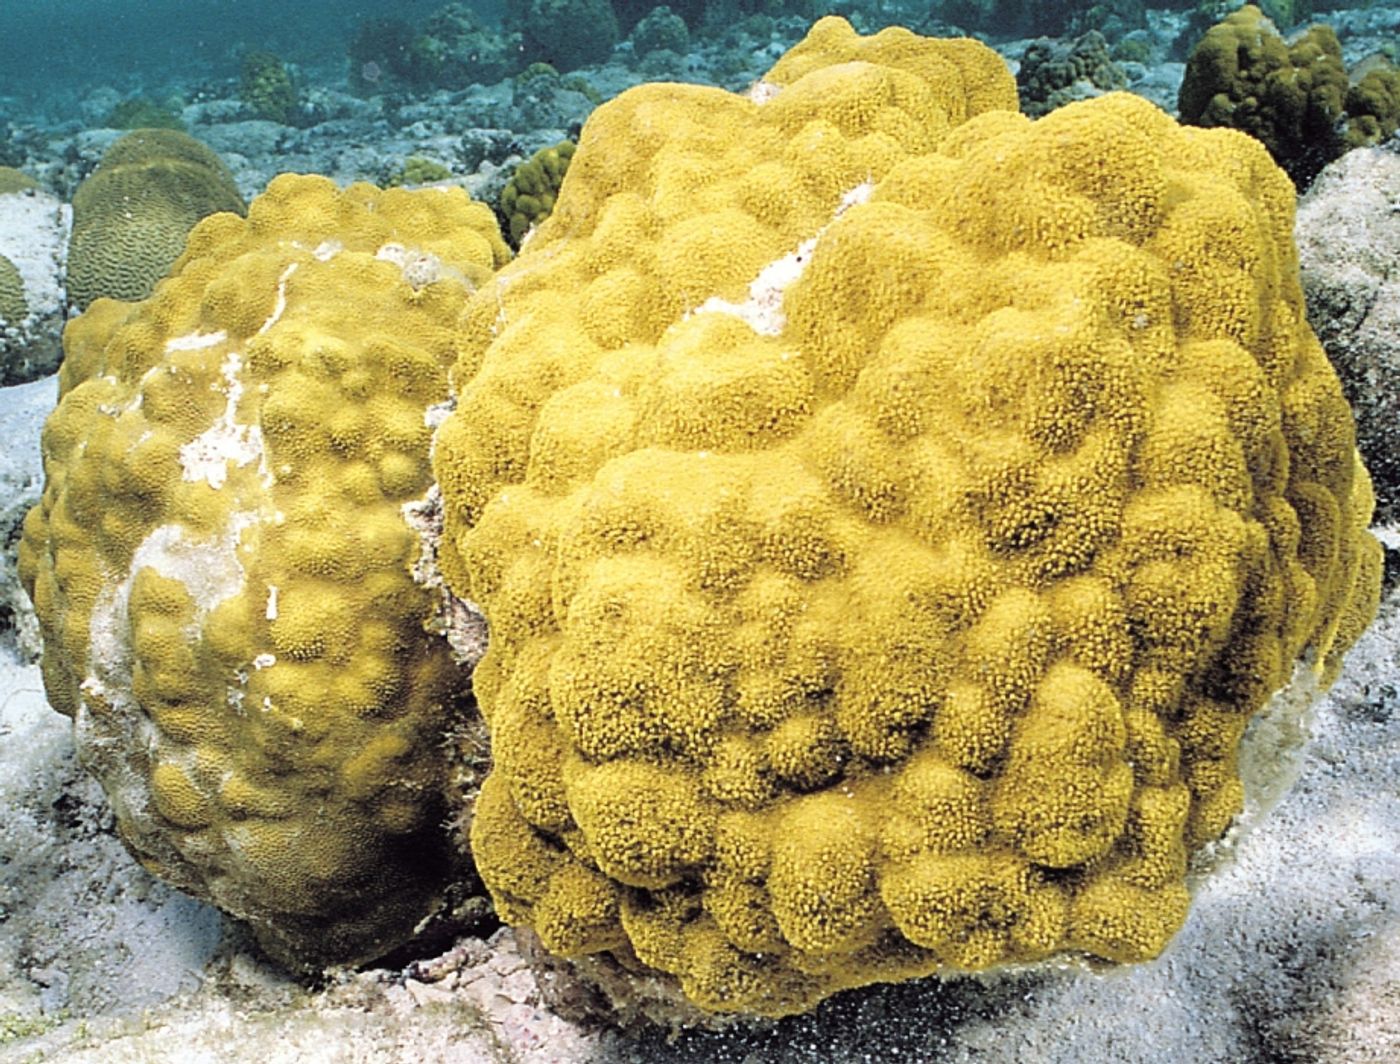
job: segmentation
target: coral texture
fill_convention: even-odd
[[[23,280],[15,264],[7,257],[0,255],[0,329],[19,326],[30,313],[24,290]]]
[[[100,297],[132,301],[146,298],[183,250],[188,232],[202,217],[222,211],[244,214],[245,205],[219,155],[189,135],[173,130],[140,130],[122,137],[108,149],[97,169],[74,192],[73,225],[67,269],[69,299],[81,310]]]
[[[429,910],[451,867],[442,819],[442,736],[467,683],[443,640],[425,629],[433,600],[410,576],[420,545],[400,509],[430,487],[425,409],[446,395],[453,323],[470,291],[509,256],[489,209],[459,190],[383,191],[361,184],[339,191],[325,178],[280,176],[241,219],[225,212],[200,222],[171,275],[143,304],[100,300],[67,328],[60,403],[44,430],[45,490],[25,521],[19,568],[43,626],[45,683],[52,706],[73,718],[80,754],[111,797],[122,838],[148,869],[249,921],[271,952],[297,966],[370,957],[403,940]]]
[[[129,130],[146,129],[172,129],[184,131],[185,127],[182,119],[170,107],[140,96],[123,100],[116,104],[104,119],[104,123],[108,128]]]
[[[417,186],[447,180],[453,176],[451,170],[442,164],[423,156],[415,155],[405,159],[401,165],[391,172],[385,184],[389,187]]]
[[[528,61],[546,61],[563,72],[606,61],[620,36],[618,21],[609,0],[522,0],[508,9],[507,26],[520,36],[523,57]]]
[[[68,207],[39,186],[35,180],[20,171],[0,168],[0,387],[23,383],[53,373],[62,358],[60,337],[66,317],[67,302],[63,291],[64,259],[69,237]]]
[[[680,54],[688,49],[690,42],[689,30],[683,18],[668,6],[662,5],[654,8],[638,22],[629,35],[636,56],[643,57],[654,51],[665,50]]]
[[[1377,498],[1376,521],[1391,523],[1400,521],[1400,452],[1395,435],[1400,419],[1400,335],[1400,210],[1400,153],[1377,146],[1351,151],[1325,168],[1299,203],[1296,232],[1308,317],[1339,375],[1357,424],[1357,443],[1372,477]]]
[[[531,229],[545,220],[553,209],[557,194],[577,146],[576,142],[567,140],[539,150],[518,166],[502,190],[499,209],[506,235],[514,247],[518,248]]]
[[[254,50],[243,57],[240,70],[239,98],[257,118],[286,124],[294,117],[299,104],[299,95],[285,64],[275,53]]]
[[[1184,129],[1146,101],[1120,93],[1070,105],[1035,123],[1015,112],[1015,86],[998,56],[973,41],[928,41],[895,29],[864,40],[831,17],[820,21],[747,97],[678,84],[631,89],[590,117],[553,215],[466,309],[457,408],[436,433],[434,468],[447,508],[439,559],[447,582],[489,616],[492,643],[474,678],[495,757],[470,826],[473,855],[501,913],[564,955],[610,950],[676,976],[688,998],[708,1010],[790,1014],[845,986],[1034,960],[1069,950],[1127,962],[1157,955],[1185,918],[1187,853],[1222,833],[1242,804],[1235,746],[1249,718],[1305,655],[1325,682],[1376,607],[1381,548],[1365,531],[1372,499],[1338,381],[1304,319],[1291,231],[1294,189],[1256,142],[1234,131]]]
[[[1369,71],[1354,85],[1350,85],[1336,32],[1326,24],[1315,25],[1289,44],[1257,6],[1245,5],[1206,32],[1188,59],[1178,99],[1180,120],[1191,125],[1237,128],[1260,139],[1300,188],[1305,188],[1325,165],[1348,149],[1379,142],[1400,126],[1400,72],[1387,65]]]
[[[1073,40],[1039,39],[1031,43],[1023,55],[1017,75],[1018,88],[1022,111],[1032,117],[1039,117],[1074,100],[1100,95],[1104,92],[1126,88],[1127,78],[1122,68],[1112,59],[1104,36],[1095,29]]]

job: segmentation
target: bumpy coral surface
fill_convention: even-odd
[[[1016,90],[998,57],[972,41],[925,41],[898,29],[860,40],[841,19],[824,19],[748,97],[675,84],[631,89],[590,118],[554,212],[522,254],[468,305],[457,409],[436,435],[435,470],[448,507],[441,559],[448,580],[490,617],[492,645],[475,678],[496,758],[471,827],[472,852],[501,912],[565,955],[612,950],[674,975],[705,1009],[788,1014],[844,986],[1084,952],[1120,962],[1155,956],[1183,922],[1187,853],[1221,834],[1242,804],[1235,747],[1249,718],[1306,653],[1326,679],[1375,607],[1381,552],[1365,529],[1372,501],[1337,380],[1303,318],[1291,232],[1293,188],[1255,141],[1232,131],[1185,130],[1147,102],[1120,93],[1069,106],[1036,123],[1014,112]]]
[[[253,51],[243,56],[240,73],[239,98],[257,118],[286,123],[293,118],[300,101],[296,87],[282,59],[274,53],[263,51]]]
[[[60,404],[43,431],[46,490],[25,524],[19,566],[43,627],[45,684],[54,707],[73,718],[81,757],[104,783],[126,844],[158,875],[250,921],[273,952],[297,965],[370,956],[406,937],[431,906],[450,864],[441,830],[442,735],[466,683],[440,638],[424,629],[432,604],[410,575],[420,548],[400,509],[429,488],[427,407],[446,396],[453,323],[470,291],[508,256],[490,211],[460,190],[386,191],[359,184],[342,191],[323,178],[283,176],[255,201],[246,219],[223,213],[198,224],[171,277],[140,305],[101,299],[67,329]]]
[[[1078,38],[1067,40],[1043,38],[1032,42],[1022,57],[1017,74],[1021,111],[1032,117],[1039,117],[1074,100],[1102,94],[1102,92],[1126,88],[1127,80],[1124,70],[1111,58],[1106,39],[1098,30],[1092,30]]]
[[[500,202],[500,213],[505,224],[504,229],[512,245],[518,248],[529,231],[548,217],[554,206],[558,191],[577,146],[575,142],[567,140],[539,150],[518,166],[502,190]]]
[[[29,307],[25,296],[23,280],[15,264],[7,257],[0,255],[0,329],[11,327],[18,327],[29,314]]]
[[[75,191],[73,203],[73,228],[67,270],[69,298],[81,310],[100,297],[128,300],[143,300],[180,254],[190,229],[203,217],[221,211],[243,214],[245,205],[226,167],[215,152],[186,134],[177,131],[147,129],[126,135],[109,147],[97,169]]]
[[[1258,7],[1245,5],[1208,30],[1189,57],[1179,96],[1179,112],[1183,122],[1209,127],[1222,126],[1242,130],[1260,139],[1300,187],[1306,187],[1326,163],[1351,148],[1381,142],[1400,126],[1400,73],[1387,63],[1369,71],[1351,85],[1335,31],[1326,24],[1315,25],[1291,42],[1286,42]]]
[[[520,36],[523,56],[529,61],[545,61],[564,71],[605,61],[619,38],[619,25],[610,0],[521,0],[507,8],[506,25]]]

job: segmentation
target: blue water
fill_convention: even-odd
[[[355,27],[367,19],[395,17],[416,23],[441,5],[442,0],[0,0],[0,97],[11,96],[30,103],[105,84],[124,92],[136,91],[174,77],[186,81],[234,76],[240,55],[251,49],[268,49],[296,62],[326,62],[343,59],[347,42]],[[487,0],[469,5],[487,17],[498,17],[507,0]]]

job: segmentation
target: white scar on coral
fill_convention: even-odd
[[[783,303],[785,290],[802,276],[818,243],[829,227],[851,207],[867,202],[876,186],[869,179],[846,192],[833,213],[831,221],[813,236],[804,241],[793,251],[764,267],[750,284],[748,299],[742,303],[734,303],[714,296],[685,314],[685,319],[700,313],[724,313],[743,319],[759,335],[779,337],[786,325]]]
[[[230,461],[236,469],[257,460],[264,487],[271,487],[274,479],[267,467],[261,427],[237,423],[237,406],[245,391],[240,375],[243,366],[242,353],[230,349],[221,367],[226,397],[225,409],[209,428],[180,448],[182,479],[189,481],[205,481],[215,490],[221,489],[227,481]],[[286,284],[300,264],[294,262],[288,265],[279,276],[275,305],[271,313],[258,329],[256,335],[264,334],[279,321],[287,307]],[[225,332],[206,334],[196,333],[167,341],[166,351],[195,350],[216,345],[227,339]]]
[[[226,385],[226,402],[224,411],[208,429],[181,447],[179,452],[183,479],[187,481],[205,481],[215,490],[221,489],[227,481],[230,461],[236,469],[258,460],[266,484],[270,486],[271,478],[265,467],[266,459],[260,426],[239,424],[236,419],[238,403],[243,395],[244,387],[239,375],[243,365],[241,355],[236,351],[230,351],[221,368]]]

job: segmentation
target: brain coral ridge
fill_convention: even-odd
[[[182,253],[189,230],[201,219],[216,212],[245,213],[245,205],[226,166],[216,152],[183,132],[167,129],[143,129],[127,134],[112,144],[93,173],[78,186],[73,200],[73,230],[68,253],[67,288],[73,304],[84,310],[99,296],[132,301],[144,299]]]
[[[490,210],[458,190],[390,191],[284,174],[253,203],[246,218],[220,213],[197,224],[171,274],[140,304],[99,299],[67,328],[59,405],[43,431],[46,490],[25,521],[19,566],[44,634],[43,676],[53,706],[74,718],[79,753],[110,794],[122,839],[153,872],[247,920],[271,952],[298,966],[371,957],[407,938],[443,887],[452,866],[443,832],[441,737],[467,686],[441,639],[425,630],[432,603],[409,574],[420,548],[400,509],[430,487],[425,409],[447,394],[453,323],[470,292],[509,256]]]
[[[456,409],[436,434],[434,470],[447,506],[441,560],[448,582],[490,617],[491,646],[474,679],[496,759],[470,827],[474,857],[500,911],[562,955],[612,951],[673,975],[691,1000],[709,1010],[789,1014],[847,986],[1082,952],[1121,962],[1156,956],[1186,916],[1188,853],[1221,834],[1242,806],[1235,748],[1248,720],[1303,657],[1325,681],[1375,609],[1381,551],[1365,530],[1373,501],[1337,379],[1304,319],[1291,233],[1294,189],[1258,143],[1235,131],[1189,129],[1125,93],[1070,105],[1036,122],[1015,113],[1016,89],[1000,58],[972,41],[927,41],[899,29],[860,39],[841,19],[826,18],[746,97],[694,86],[644,85],[599,108],[588,121],[553,212],[521,254],[465,304]]]

